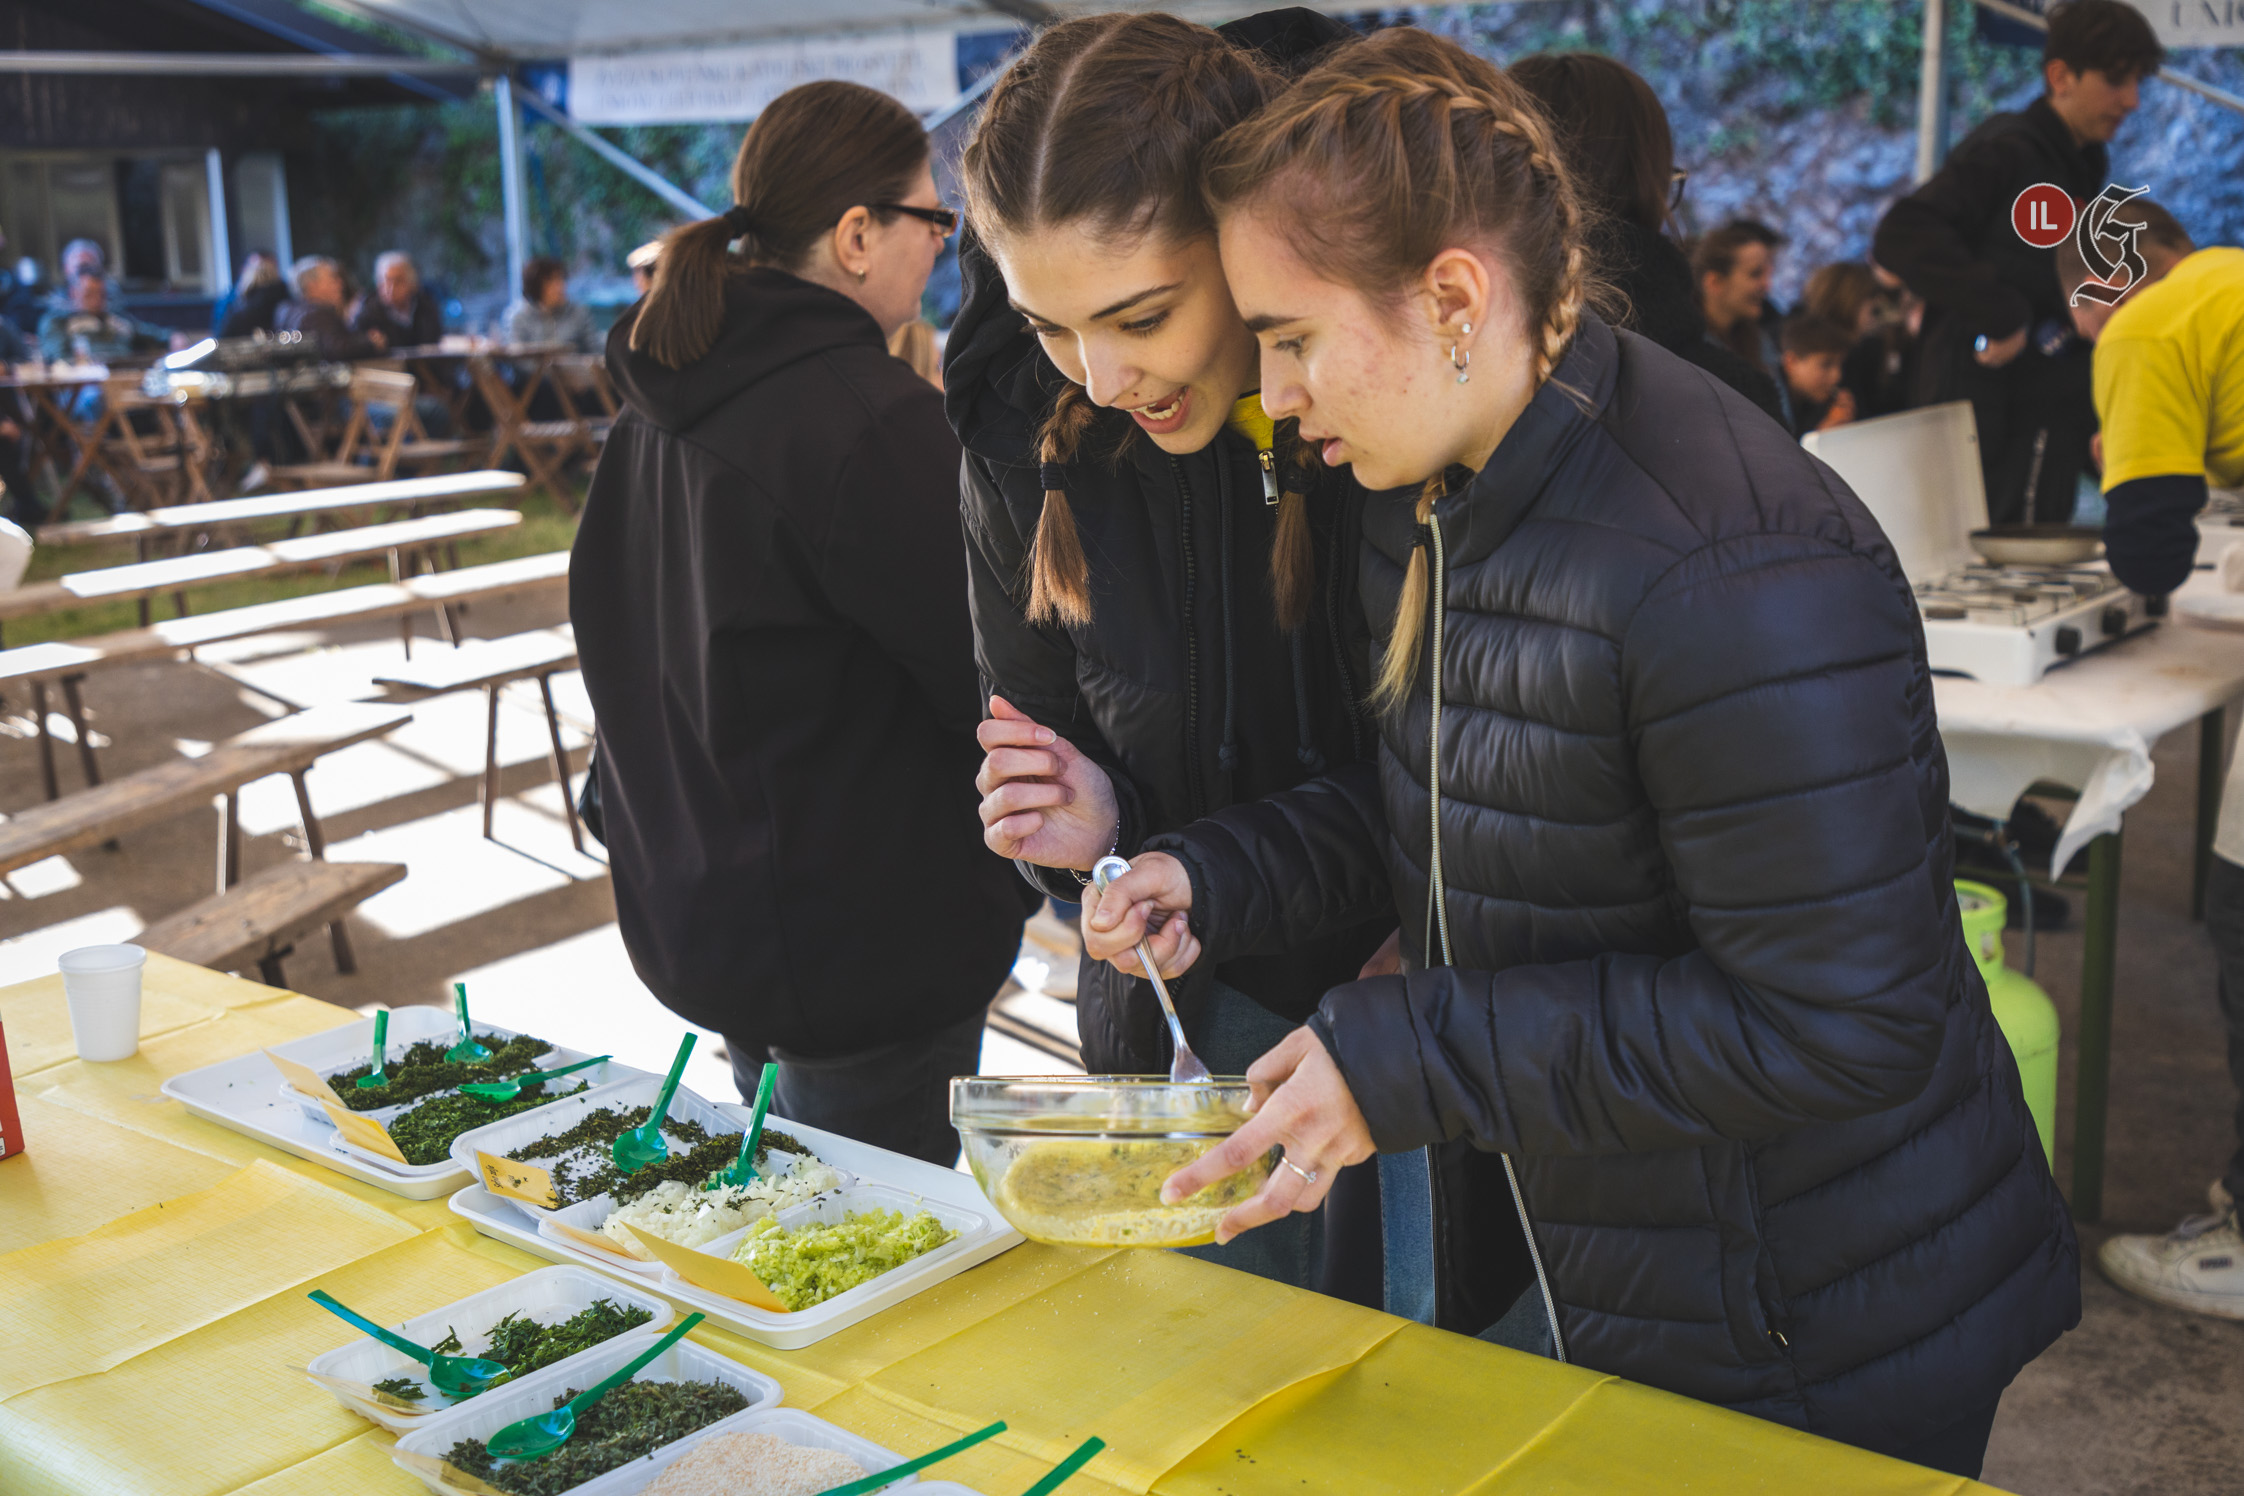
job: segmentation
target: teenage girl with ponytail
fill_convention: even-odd
[[[1380,495],[1366,507],[1363,601],[1383,643],[1378,760],[1163,837],[1087,916],[1090,953],[1119,960],[1156,915],[1155,960],[1230,960],[1376,913],[1402,918],[1405,972],[1343,985],[1249,1073],[1262,1104],[1247,1127],[1166,1185],[1181,1195],[1277,1146],[1286,1163],[1220,1230],[1242,1232],[1315,1204],[1339,1165],[1458,1138],[1505,1161],[1502,1201],[1443,1200],[1441,1273],[1472,1277],[1501,1214],[1525,1222],[1534,1268],[1508,1312],[1451,1326],[1961,1474],[1977,1474],[2000,1392],[2078,1316],[2077,1246],[1957,919],[1947,785],[1918,613],[1886,539],[1845,486],[1733,390],[1595,313],[1580,204],[1533,106],[1494,69],[1446,41],[1394,28],[1343,51],[1211,151],[1206,174],[1233,293],[1261,340],[1265,404]]]
[[[947,409],[966,452],[962,490],[977,655],[991,715],[981,726],[984,839],[1049,896],[1072,903],[1099,857],[1136,854],[1146,837],[1365,758],[1371,747],[1365,638],[1353,589],[1357,494],[1345,476],[1324,470],[1257,402],[1257,349],[1231,301],[1198,185],[1200,152],[1282,86],[1272,66],[1349,35],[1338,23],[1298,10],[1248,19],[1220,33],[1164,15],[1102,15],[1048,28],[994,85],[961,163],[968,227],[959,256],[967,287],[944,367]],[[1305,1017],[1327,986],[1355,976],[1394,924],[1369,910],[1282,951],[1206,966],[1175,991],[1192,1048],[1218,1073],[1236,1074]],[[1094,1072],[1166,1073],[1171,1056],[1149,985],[1086,962],[1076,1004],[1086,1065]],[[1304,1216],[1268,1240],[1213,1252],[1218,1260],[1308,1287],[1328,1286],[1316,1220]],[[1368,1235],[1373,1210],[1341,1211]]]

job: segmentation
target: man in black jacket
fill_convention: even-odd
[[[2013,205],[2025,188],[2054,183],[2083,205],[2100,191],[2109,173],[2106,145],[2137,106],[2139,81],[2159,67],[2164,52],[2141,12],[2120,0],[2072,0],[2051,10],[2043,63],[2048,92],[2021,113],[1995,115],[1959,143],[1933,178],[1891,207],[1875,232],[1873,256],[1928,303],[1915,404],[1970,399],[1974,406],[1990,518],[1995,524],[2069,520],[2093,425],[2089,352],[2071,336],[2051,250],[2026,244],[2012,223]]]

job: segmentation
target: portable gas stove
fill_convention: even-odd
[[[2101,563],[2060,566],[1995,566],[1978,561],[1969,543],[1970,532],[1988,525],[1975,425],[1969,402],[1952,402],[1810,434],[1803,444],[1835,469],[1880,523],[1914,589],[1923,617],[1929,663],[1936,672],[1966,675],[1997,685],[2031,685],[2049,670],[2157,623],[2149,601],[2123,587]]]

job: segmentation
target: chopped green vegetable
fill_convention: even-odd
[[[427,1389],[414,1378],[400,1376],[371,1383],[375,1390],[405,1401],[417,1402],[426,1399]]]
[[[529,1083],[512,1102],[492,1102],[458,1092],[435,1096],[416,1105],[386,1123],[386,1130],[410,1165],[428,1165],[444,1160],[452,1144],[461,1134],[544,1104],[584,1088],[571,1077],[556,1083],[569,1089],[549,1094],[546,1082]]]
[[[737,1388],[714,1382],[631,1382],[619,1387],[577,1417],[575,1434],[568,1443],[539,1459],[516,1462],[494,1460],[482,1440],[466,1439],[452,1446],[443,1459],[456,1468],[516,1496],[556,1496],[748,1407],[748,1399]],[[553,1407],[561,1407],[583,1389],[571,1388],[554,1399]]]
[[[411,1045],[398,1065],[384,1067],[389,1083],[361,1091],[355,1082],[372,1071],[370,1060],[328,1078],[348,1110],[365,1111],[401,1104],[438,1091],[449,1091],[466,1082],[506,1079],[536,1068],[536,1059],[554,1049],[550,1042],[524,1034],[506,1040],[494,1032],[476,1036],[495,1052],[488,1060],[472,1063],[447,1062],[444,1058],[449,1043],[429,1040]]]
[[[437,1354],[459,1354],[462,1349],[462,1342],[456,1328],[448,1325],[446,1337],[429,1348]]]
[[[753,1224],[734,1253],[790,1310],[799,1311],[823,1302],[953,1240],[955,1236],[931,1212],[921,1211],[907,1219],[900,1211],[874,1210],[848,1213],[841,1223],[811,1223],[788,1229],[769,1216]]]
[[[621,1133],[646,1124],[652,1106],[593,1110],[564,1132],[526,1144],[505,1156],[516,1162],[546,1162],[559,1207],[610,1194],[618,1204],[629,1204],[668,1179],[698,1185],[737,1160],[741,1133],[713,1134],[692,1120],[671,1116],[662,1124],[665,1136],[685,1145],[661,1161],[628,1174],[616,1167],[609,1148]],[[767,1128],[760,1141],[755,1165],[763,1170],[773,1147],[789,1153],[807,1153],[809,1149],[785,1133]]]
[[[491,1328],[484,1355],[507,1366],[517,1378],[552,1364],[653,1320],[653,1313],[641,1307],[624,1308],[604,1297],[560,1324],[547,1326],[516,1312],[507,1315]]]

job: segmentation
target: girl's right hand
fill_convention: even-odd
[[[986,846],[1001,856],[1042,866],[1087,871],[1114,847],[1119,815],[1117,799],[1107,773],[1066,740],[993,695],[990,699],[991,717],[978,724],[977,738],[986,755],[976,779]]]

